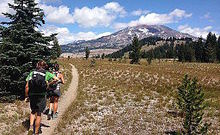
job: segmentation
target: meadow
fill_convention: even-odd
[[[146,60],[142,60],[140,65],[132,65],[127,61],[120,61],[96,60],[94,67],[90,67],[91,60],[77,59],[66,60],[66,59],[59,60],[62,65],[68,65],[68,63],[72,63],[78,69],[79,77],[79,82],[77,98],[69,108],[65,115],[59,123],[56,133],[61,134],[69,133],[74,134],[157,134],[164,134],[169,132],[181,130],[183,118],[171,114],[168,112],[179,111],[176,104],[177,88],[180,84],[185,74],[187,74],[191,77],[196,77],[199,83],[202,87],[205,93],[205,102],[207,106],[204,117],[204,121],[211,122],[212,124],[209,130],[209,134],[218,134],[220,130],[220,65],[218,64],[194,63],[164,62],[165,61],[159,62],[153,61],[151,65],[146,64]]]

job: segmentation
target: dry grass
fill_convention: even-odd
[[[0,134],[5,135],[12,135],[16,133],[20,133],[24,131],[26,129],[22,125],[26,117],[28,117],[29,113],[29,111],[28,104],[21,101],[17,101],[14,103],[0,103],[0,109],[1,107],[0,116]]]
[[[208,106],[205,120],[212,122],[212,125],[209,132],[211,134],[216,134],[220,132],[219,120],[220,116],[220,106],[219,102],[220,98],[220,64],[181,63],[165,62],[158,63],[154,62],[150,65],[147,65],[145,61],[141,61],[141,65],[132,65],[125,63],[112,62],[97,60],[95,67],[89,67],[90,61],[79,59],[72,59],[68,61],[62,61],[66,64],[70,62],[75,65],[78,70],[80,78],[79,83],[77,99],[68,110],[56,130],[57,134],[67,133],[78,134],[82,133],[87,134],[163,134],[167,131],[180,130],[182,119],[178,117],[174,117],[168,114],[168,110],[175,110],[176,108],[175,100],[176,94],[176,87],[180,84],[184,74],[188,74],[193,77],[197,77],[205,91],[206,97],[206,103]]]

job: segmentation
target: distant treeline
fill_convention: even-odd
[[[141,54],[141,58],[146,58],[163,59],[167,58],[171,59],[175,59],[181,62],[219,62],[220,60],[220,37],[217,39],[216,35],[210,32],[207,36],[207,39],[205,40],[199,37],[197,41],[193,41],[193,40],[189,38],[185,39],[180,39],[185,41],[186,42],[181,44],[177,44],[173,43],[178,39],[173,38],[165,39],[167,40],[161,39],[164,41],[168,41],[170,42],[165,42],[164,45],[155,48],[148,51],[142,51]],[[107,56],[109,57],[116,58],[120,58],[124,56],[125,53],[130,51],[131,49],[131,45],[128,45],[128,46],[122,49],[117,52],[113,53],[110,55]],[[155,45],[156,42],[162,40],[159,38],[154,37],[150,37],[139,41],[141,45],[141,46],[146,45]]]
[[[106,55],[106,57],[113,58],[119,58],[123,57],[125,53],[131,51],[132,49],[132,47],[130,43],[129,45],[122,49],[118,51],[108,55]],[[139,41],[139,43],[141,47],[147,44],[150,45],[150,44],[154,44],[158,41],[163,40],[162,38],[158,37],[148,37],[146,38],[145,38]]]

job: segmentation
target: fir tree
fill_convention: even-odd
[[[212,62],[216,61],[217,57],[216,52],[216,47],[217,45],[216,38],[215,34],[213,34],[210,32],[207,36],[207,38],[204,49],[205,53],[204,52],[205,56],[205,62]]]
[[[140,53],[141,47],[139,43],[139,41],[137,37],[134,37],[132,43],[131,47],[132,49],[131,53],[129,55],[130,58],[132,59],[130,63],[133,64],[138,64],[139,63],[140,55],[141,51]]]
[[[186,74],[182,82],[182,85],[178,87],[178,95],[177,104],[178,104],[180,109],[184,115],[184,119],[183,128],[184,126],[183,134],[192,135],[202,134],[206,134],[209,124],[205,123],[205,124],[202,123],[203,113],[205,107],[204,104],[204,94],[201,87],[199,85],[198,87],[197,81],[195,78],[193,79],[188,78],[188,74],[187,76]]]
[[[53,45],[52,49],[53,53],[52,55],[52,59],[54,59],[58,58],[61,54],[62,53],[61,48],[58,41],[56,37],[54,37],[53,41]]]
[[[217,47],[216,51],[217,49],[217,58],[220,63],[220,35],[218,38]]]
[[[153,50],[150,50],[147,57],[147,61],[149,65],[151,64],[153,57]]]
[[[86,60],[89,58],[90,52],[89,48],[87,47],[86,46],[85,52],[85,56]]]
[[[103,60],[105,58],[105,54],[103,53],[101,57]]]
[[[185,60],[185,55],[184,51],[185,49],[185,45],[181,44],[183,45],[179,45],[177,49],[177,53],[178,59],[180,62],[184,62]]]
[[[28,75],[29,71],[35,68],[37,61],[42,60],[49,61],[51,56],[51,51],[48,47],[50,40],[51,42],[51,37],[44,37],[40,32],[35,30],[35,29],[44,24],[43,16],[44,16],[42,9],[38,8],[36,3],[32,0],[15,0],[13,4],[9,4],[9,7],[15,11],[14,15],[9,13],[4,13],[5,17],[9,19],[9,22],[1,22],[2,25],[7,26],[2,29],[1,34],[2,41],[0,45],[1,46],[0,59],[0,70],[1,74],[0,79],[0,84],[5,84],[0,86],[0,90],[3,95],[7,94],[12,95],[23,95],[24,88],[25,84],[25,79]]]
[[[185,61],[186,61],[190,62],[195,61],[195,50],[193,48],[193,43],[189,43],[185,45],[184,55],[185,59],[184,57]]]
[[[202,38],[201,36],[195,44],[195,57],[198,62],[203,62],[203,55],[204,45],[202,39]]]

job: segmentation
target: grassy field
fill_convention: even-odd
[[[30,110],[29,103],[27,103],[23,101],[16,101],[13,103],[0,103],[0,134],[3,135],[9,135],[20,134],[27,130],[28,126]],[[61,92],[62,93],[67,90],[69,85],[71,81],[72,76],[71,71],[71,67],[68,62],[65,62],[65,60],[62,60],[62,63],[58,63],[60,64],[60,71],[64,74],[65,84],[66,85],[62,85]]]
[[[169,114],[169,110],[177,110],[176,101],[177,89],[184,75],[188,74],[192,77],[197,77],[200,85],[203,87],[205,93],[207,106],[205,116],[205,121],[211,122],[212,126],[210,127],[209,134],[216,134],[220,133],[220,64],[214,64],[191,63],[163,62],[154,62],[150,65],[147,65],[145,61],[141,61],[141,65],[131,65],[127,63],[111,62],[104,60],[96,60],[95,67],[90,67],[90,60],[76,59],[70,59],[69,61],[65,60],[60,62],[67,66],[70,63],[74,64],[78,70],[80,79],[79,82],[77,99],[75,101],[63,117],[56,131],[57,134],[66,134],[64,133],[78,134],[82,133],[87,134],[163,134],[170,131],[182,129],[181,125],[182,119],[179,117],[175,117]]]

